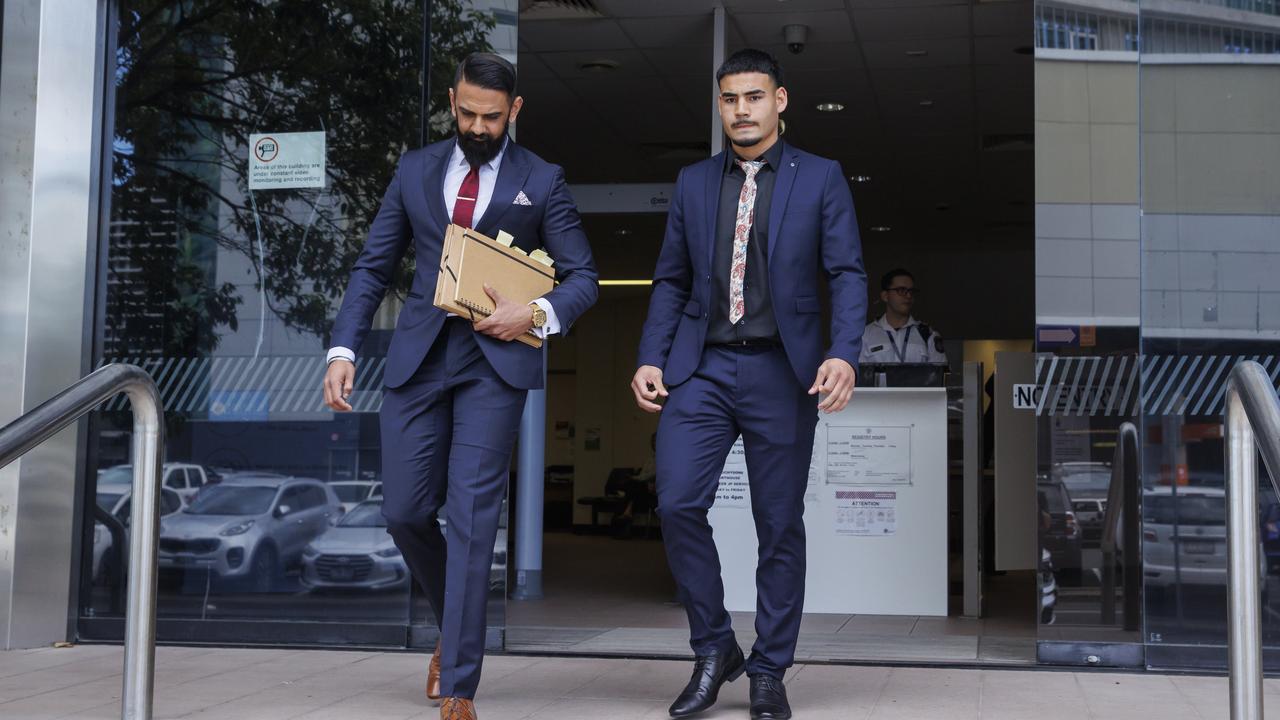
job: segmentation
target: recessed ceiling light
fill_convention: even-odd
[[[846,108],[843,104],[836,102],[825,102],[817,104],[816,109],[822,112],[837,112],[842,111]]]
[[[912,57],[922,57],[928,55],[928,50],[922,49],[917,49],[915,50],[909,50],[905,51],[905,55]]]
[[[891,227],[883,225],[879,225],[868,228],[874,232],[889,232],[891,229]]]
[[[624,228],[616,230],[614,234],[621,237],[630,236],[633,232],[629,229]]]
[[[601,58],[587,61],[579,64],[579,69],[585,72],[599,73],[604,72],[609,72],[615,70],[620,66],[620,62],[609,59]]]
[[[867,175],[854,175],[850,176],[850,180],[857,183],[869,183],[871,180],[871,176]]]
[[[919,106],[924,107],[934,107],[934,101],[926,99],[918,102]]]

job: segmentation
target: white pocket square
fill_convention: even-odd
[[[519,191],[513,202],[514,205],[528,206],[532,206],[532,203],[523,191]]]

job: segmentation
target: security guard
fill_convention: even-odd
[[[907,269],[897,268],[883,275],[881,281],[881,300],[887,309],[881,317],[866,326],[859,364],[929,363],[943,364],[947,362],[941,335],[910,315],[917,292],[913,275]]]

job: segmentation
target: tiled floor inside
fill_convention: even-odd
[[[675,592],[659,540],[639,538],[622,542],[605,536],[548,533],[544,537],[544,599],[537,601],[508,601],[506,646],[509,651],[682,658],[689,655],[686,613],[674,600]],[[1029,665],[1035,663],[1035,588],[1032,576],[1012,574],[993,579],[988,591],[988,618],[845,615],[807,614],[803,620],[797,656],[798,661],[927,662],[1005,665]],[[740,643],[747,647],[753,642],[754,613],[733,613],[734,624]]]
[[[787,688],[797,720],[1128,720],[1142,716],[1167,720],[1212,720],[1228,718],[1227,681],[1220,677],[985,669],[963,670],[800,664],[787,673]],[[161,647],[157,653],[155,716],[158,720],[399,720],[437,718],[439,713],[422,695],[427,655],[420,653]],[[688,661],[509,656],[487,658],[477,706],[483,720],[654,720],[665,718],[667,706],[689,675]],[[0,652],[0,718],[7,720],[103,720],[120,717],[122,649],[117,646],[83,646]],[[747,686],[742,680],[726,687],[707,719],[747,718]],[[1265,700],[1271,712],[1280,712],[1280,681],[1267,681]]]

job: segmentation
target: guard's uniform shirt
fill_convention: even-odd
[[[865,327],[859,364],[928,363],[947,363],[941,336],[926,325],[911,317],[903,327],[895,329],[888,322],[884,315]]]

